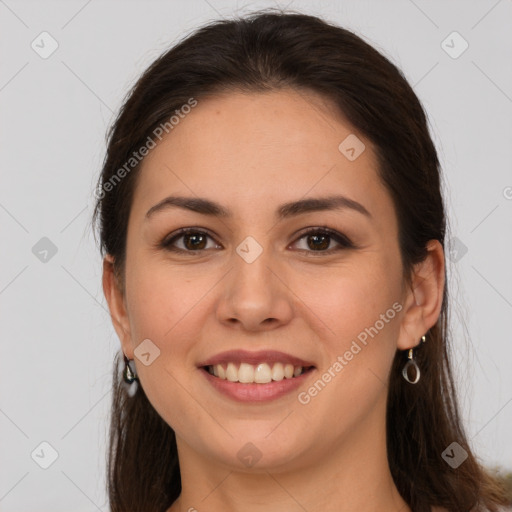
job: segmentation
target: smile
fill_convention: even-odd
[[[284,379],[290,379],[298,377],[312,368],[280,362],[253,364],[243,362],[239,364],[232,362],[225,364],[217,364],[204,367],[210,374],[223,380],[248,384],[253,383],[264,384],[272,382],[278,382]]]
[[[272,350],[249,351],[238,349],[219,353],[197,363],[197,367],[208,383],[218,392],[222,395],[238,402],[254,402],[259,403],[276,399],[289,394],[300,386],[315,373],[316,367],[312,361],[284,352]]]

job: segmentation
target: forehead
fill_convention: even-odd
[[[391,201],[377,176],[377,162],[370,143],[336,112],[333,105],[317,95],[302,91],[283,90],[263,93],[228,93],[202,100],[178,123],[146,157],[143,163],[134,199],[134,208],[141,203],[148,208],[171,193],[208,197],[214,195],[215,201],[241,208],[247,204],[257,202],[261,208],[275,201],[280,203],[308,195],[317,196],[339,192],[365,204],[373,215],[383,214]],[[354,160],[350,160],[340,149],[340,143],[355,136],[364,146],[362,153]],[[362,145],[355,150],[361,151]]]

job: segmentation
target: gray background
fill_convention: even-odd
[[[448,263],[456,369],[470,442],[486,465],[512,469],[512,334],[512,171],[512,91],[511,44],[512,1],[508,0],[456,1],[342,1],[242,2],[214,0],[160,1],[32,1],[0,0],[0,97],[1,157],[0,222],[3,243],[0,253],[1,384],[0,411],[0,511],[108,511],[104,480],[107,423],[113,354],[120,348],[101,289],[101,260],[89,227],[93,204],[92,193],[103,157],[105,133],[126,92],[143,69],[167,47],[204,22],[269,6],[284,6],[322,16],[357,32],[399,65],[426,107],[445,174],[445,191],[451,226],[450,239],[455,238]],[[58,49],[45,60],[31,46],[32,41],[47,52],[51,41],[38,36],[45,30],[58,42]],[[452,56],[463,48],[463,41],[449,34],[457,30],[470,46],[458,58]],[[39,466],[51,463],[52,448],[59,456],[46,470]],[[43,253],[48,244],[47,237],[58,251]]]

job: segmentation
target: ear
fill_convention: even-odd
[[[419,344],[421,338],[437,321],[441,310],[445,283],[445,263],[443,247],[438,240],[430,240],[427,245],[428,253],[426,259],[415,266],[412,278],[412,286],[406,293],[404,312],[401,324],[397,347],[402,350],[413,348]]]
[[[116,332],[120,340],[123,352],[130,359],[134,359],[130,325],[126,307],[125,296],[114,270],[114,258],[108,253],[103,260],[103,276],[102,281],[104,294],[108,304],[113,325]]]

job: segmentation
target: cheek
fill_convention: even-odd
[[[204,299],[204,282],[200,279],[192,283],[177,272],[170,273],[159,266],[139,265],[130,275],[130,290],[127,282],[128,304],[133,343],[135,347],[148,338],[158,348],[150,349],[159,355],[147,366],[137,359],[136,366],[138,375],[145,393],[158,414],[181,435],[190,427],[190,422],[204,422],[203,411],[196,400],[191,399],[191,394],[196,396],[189,384],[192,372],[196,371],[191,358],[196,340],[200,339],[203,322],[199,317],[205,314],[207,303]]]
[[[315,322],[319,330],[322,358],[319,373],[320,382],[312,389],[304,389],[306,402],[311,397],[311,409],[307,405],[306,410],[332,415],[333,424],[342,429],[368,412],[382,395],[396,349],[396,342],[399,330],[400,294],[399,266],[395,263],[391,266],[387,260],[368,257],[367,263],[360,259],[357,265],[335,270],[316,284],[321,286],[301,286],[297,294],[311,310],[308,314],[310,325]],[[354,403],[359,404],[358,411],[354,410]]]
[[[130,286],[128,295],[130,299],[128,304],[132,327],[132,332],[135,336],[135,344],[140,343],[141,339],[152,338],[166,350],[170,344],[168,340],[176,339],[177,332],[182,332],[185,327],[192,329],[199,324],[191,322],[190,318],[196,313],[196,308],[201,302],[208,284],[200,276],[195,279],[185,276],[179,271],[171,271],[164,265],[151,264],[147,262],[134,265],[129,282]]]
[[[301,397],[300,403],[305,405],[298,409],[306,418],[310,415],[329,418],[328,422],[334,432],[340,433],[354,427],[373,411],[376,404],[384,399],[389,372],[396,349],[396,341],[399,330],[399,311],[401,310],[399,288],[391,269],[386,273],[368,268],[355,272],[343,272],[326,279],[322,288],[303,288],[298,294],[307,305],[313,305],[309,314],[310,325],[314,322],[323,329],[320,339],[322,358],[317,380],[310,383],[309,387],[299,390],[304,393]]]
[[[368,262],[361,260],[356,264],[323,272],[321,276],[311,276],[309,280],[302,276],[298,277],[292,288],[303,305],[303,314],[308,316],[311,322],[315,323],[319,329],[318,334],[323,340],[331,356],[347,350],[351,342],[359,337],[363,339],[367,330],[376,325],[380,338],[393,338],[396,328],[397,311],[392,306],[400,297],[400,286],[398,269],[385,265],[383,260],[376,261],[372,258],[368,258]]]

